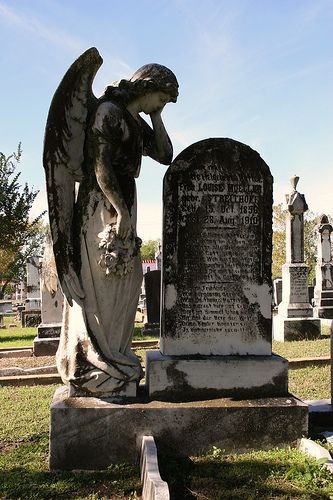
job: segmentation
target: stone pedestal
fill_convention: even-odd
[[[315,299],[314,317],[325,319],[333,319],[333,290],[330,291],[328,290],[317,291]]]
[[[230,452],[240,452],[252,449],[268,449],[273,447],[294,444],[302,437],[307,435],[308,423],[308,409],[306,405],[292,396],[239,400],[226,398],[193,402],[169,403],[147,400],[144,394],[131,403],[125,400],[117,404],[101,399],[88,397],[84,398],[68,397],[66,388],[58,388],[55,393],[51,407],[50,438],[50,470],[95,469],[105,469],[111,464],[125,461],[134,463],[138,461],[143,435],[153,435],[158,449],[164,449],[173,454],[188,456],[208,452],[214,445]]]
[[[319,319],[311,318],[287,318],[278,314],[273,319],[273,339],[279,341],[284,342],[284,341],[307,340],[313,340],[321,336],[321,323]]]
[[[146,375],[148,386],[149,397],[153,399],[172,401],[197,400],[213,397],[230,397],[245,398],[287,395],[288,389],[288,360],[276,355],[266,356],[209,356],[193,357],[167,356],[155,351],[148,351],[146,364],[147,368]]]
[[[38,327],[38,334],[35,338],[33,342],[33,350],[34,356],[50,356],[55,355],[59,345],[60,334],[61,328],[61,323],[45,324],[41,323]]]

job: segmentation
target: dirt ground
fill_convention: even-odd
[[[14,358],[0,358],[0,369],[16,367],[23,368],[31,368],[55,365],[55,356],[42,356],[38,357],[30,356],[32,357]]]

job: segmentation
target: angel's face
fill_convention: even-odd
[[[143,96],[142,96],[140,104],[141,104],[141,111],[146,114],[150,114],[162,110],[167,103],[171,101],[170,95],[162,91],[155,91],[153,92],[149,92]]]

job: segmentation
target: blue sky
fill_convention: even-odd
[[[289,178],[295,173],[300,176],[298,189],[305,194],[311,211],[333,213],[332,191],[333,73],[333,0],[117,0],[0,0],[0,62],[2,70],[0,106],[0,151],[10,155],[22,141],[23,153],[21,179],[41,190],[34,208],[35,212],[45,207],[44,173],[41,161],[44,128],[51,98],[67,68],[87,47],[96,46],[105,60],[94,81],[94,93],[99,96],[106,85],[114,80],[131,75],[138,67],[150,62],[157,62],[171,68],[177,76],[180,86],[180,95],[177,103],[168,105],[164,112],[164,121],[173,142],[175,155],[194,142],[209,137],[230,137],[245,143],[257,150],[270,167],[275,180],[274,197],[276,203],[284,202],[284,194],[289,191]],[[145,158],[138,183],[139,211],[138,233],[145,239],[160,237],[162,179],[166,168]]]

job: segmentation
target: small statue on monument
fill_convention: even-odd
[[[91,48],[81,55],[67,71],[52,100],[46,127],[43,162],[46,173],[50,221],[55,258],[59,280],[66,299],[60,343],[57,355],[57,366],[64,382],[70,386],[70,395],[105,396],[120,394],[135,396],[137,383],[143,375],[139,360],[130,350],[135,316],[142,280],[140,249],[141,240],[136,235],[136,196],[135,179],[139,174],[142,155],[147,155],[167,166],[172,160],[172,145],[161,118],[161,112],[167,103],[176,102],[178,94],[178,82],[171,70],[158,64],[149,64],[142,67],[128,80],[122,80],[107,87],[103,96],[97,100],[92,91],[92,81],[103,61],[96,48]],[[141,112],[150,116],[152,127],[140,116]]]

